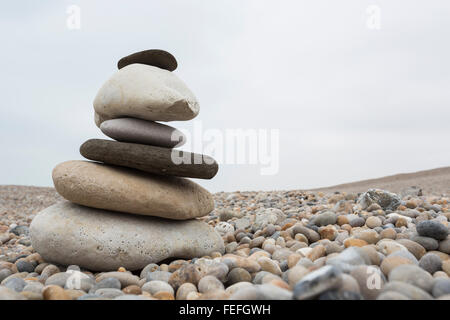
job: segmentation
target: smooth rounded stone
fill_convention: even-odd
[[[358,281],[352,276],[348,274],[342,272],[341,277],[341,284],[337,291],[348,292],[360,293],[360,287]]]
[[[427,253],[420,259],[419,263],[419,267],[420,267],[431,274],[433,274],[438,271],[442,270],[442,262],[440,258],[435,254],[431,253]]]
[[[218,173],[218,164],[212,157],[202,154],[193,153],[176,149],[172,149],[156,146],[99,139],[90,139],[83,143],[80,148],[81,155],[90,160],[101,162],[108,164],[131,168],[141,171],[153,174],[168,176],[187,177],[203,179],[211,179]]]
[[[379,268],[372,266],[358,266],[351,271],[350,274],[357,282],[359,286],[360,292],[365,299],[372,300],[376,299],[385,283],[385,279]]]
[[[450,255],[447,254],[439,251],[433,250],[435,251],[430,251],[426,253],[428,253],[437,255],[441,260],[442,261],[446,261],[446,260],[450,259]]]
[[[29,291],[22,291],[20,294],[24,296],[27,300],[43,300],[44,298],[42,293],[33,292]]]
[[[247,285],[238,288],[230,295],[229,300],[261,300],[261,295],[260,291],[256,285],[252,285],[248,286]]]
[[[438,298],[442,296],[450,294],[450,279],[446,278],[439,278],[435,280],[434,285],[432,289],[432,293],[435,298]]]
[[[66,273],[70,274],[69,275],[63,287],[63,288],[71,290],[71,289],[76,290],[81,290],[85,292],[88,292],[95,284],[95,280],[87,275],[79,271],[69,269]]]
[[[65,285],[67,280],[71,275],[70,273],[64,272],[61,272],[54,274],[47,278],[45,282],[45,284],[46,286],[51,285],[56,285],[64,288]]]
[[[71,300],[71,299],[64,289],[59,286],[55,285],[44,286],[42,293],[44,300]]]
[[[424,237],[416,235],[412,237],[411,240],[419,244],[424,247],[427,251],[435,250],[438,249],[439,245],[439,242],[435,239],[428,237]]]
[[[362,247],[368,245],[368,244],[365,240],[354,238],[347,238],[344,242],[344,244],[345,248],[354,247]]]
[[[281,262],[286,260],[290,257],[289,256],[293,254],[293,252],[287,248],[281,248],[276,250],[275,250],[272,255],[272,260],[275,260],[281,263]]]
[[[230,271],[231,270],[235,268],[242,268],[246,270],[250,273],[254,273],[260,271],[261,267],[257,262],[252,259],[247,258],[243,257],[233,254],[227,254],[222,257],[221,262],[227,265]]]
[[[381,231],[380,234],[381,239],[396,239],[397,233],[393,228],[386,228]]]
[[[163,271],[155,270],[157,271],[149,272],[147,274],[146,280],[148,281],[157,280],[167,282],[169,281],[170,277],[172,274],[171,272]]]
[[[198,101],[183,81],[178,78],[174,73],[156,67],[140,64],[133,64],[125,67],[114,73],[110,79],[105,82],[98,92],[94,100],[95,120],[98,127],[104,121],[117,118],[130,117],[153,121],[181,121],[190,120],[194,118],[198,115],[200,108]]]
[[[253,287],[253,284],[250,282],[239,282],[232,285],[231,285],[225,289],[225,292],[231,296],[232,295],[236,292],[243,288],[248,287]]]
[[[449,276],[443,271],[438,271],[433,274],[433,278],[449,278]]]
[[[373,265],[379,266],[381,263],[383,258],[379,257],[383,255],[377,251],[375,246],[368,245],[361,248],[366,254],[369,258],[370,260],[370,264]]]
[[[0,271],[0,283],[5,279],[13,274],[13,272],[9,269],[3,269],[1,270]]]
[[[174,272],[169,279],[169,283],[172,288],[176,290],[184,283],[191,283],[197,286],[197,285],[200,280],[202,276],[200,269],[200,267],[193,264],[188,264],[183,266]]]
[[[220,280],[221,282],[225,282],[227,279],[227,277],[229,270],[228,266],[224,263],[215,260],[203,258],[202,258],[195,260],[195,265],[197,266],[201,276],[202,277],[209,275],[213,276]]]
[[[442,240],[446,239],[449,233],[448,227],[439,222],[431,220],[428,220],[424,221],[420,221],[416,226],[417,233],[421,236],[425,237],[429,237],[438,240]]]
[[[311,224],[313,224],[317,226],[324,226],[331,225],[335,224],[337,220],[337,216],[334,212],[328,211],[321,213],[313,217],[312,221],[311,219]]]
[[[433,298],[432,296],[423,290],[417,287],[410,284],[398,281],[389,281],[391,282],[386,283],[383,288],[381,294],[385,292],[392,291],[397,292],[413,300],[432,300]]]
[[[190,283],[183,283],[178,289],[176,293],[176,300],[187,300],[187,297],[189,293],[194,292],[198,292],[197,289],[197,288],[194,284]]]
[[[102,289],[98,289],[95,291],[95,295],[97,295],[101,297],[111,299],[124,295],[124,294],[121,290],[113,288],[100,288]]]
[[[201,278],[199,282],[198,283],[198,291],[201,293],[206,293],[211,291],[224,290],[225,290],[224,286],[221,281],[220,281],[215,277],[210,275],[204,276],[206,277]]]
[[[447,254],[450,254],[450,239],[445,239],[447,240],[444,240],[439,243],[439,247],[438,250]]]
[[[244,218],[240,218],[236,220],[235,221],[235,226],[237,230],[240,229],[245,230],[250,227],[251,223],[250,219],[246,217],[242,217]]]
[[[326,264],[332,266],[334,266],[341,271],[347,273],[357,266],[362,265],[367,265],[371,263],[370,259],[363,249],[357,247],[350,247],[342,251],[338,256],[327,259]]]
[[[365,225],[365,221],[364,218],[360,217],[355,217],[357,218],[351,219],[349,223],[351,227],[355,228],[356,227],[361,227]]]
[[[136,295],[142,294],[142,292],[141,287],[140,287],[136,285],[132,285],[124,288],[122,290],[125,294],[129,294]]]
[[[310,271],[306,268],[300,265],[297,265],[292,268],[288,270],[287,281],[291,288],[294,288],[296,284],[304,278]]]
[[[124,272],[115,271],[111,272],[107,272],[103,273],[96,278],[96,281],[99,282],[105,279],[109,278],[113,278],[118,279],[120,283],[122,288],[125,287],[132,285],[139,285],[140,278],[128,272]]]
[[[428,292],[431,292],[434,283],[434,279],[430,274],[419,267],[415,265],[405,264],[406,265],[401,265],[393,269],[389,274],[389,281],[398,281],[408,283],[415,286],[420,288]]]
[[[43,284],[37,281],[33,282],[31,282],[26,284],[26,285],[23,289],[23,291],[39,293],[41,293],[44,286]]]
[[[260,266],[261,266],[261,270],[269,272],[276,275],[281,275],[282,272],[279,266],[276,262],[269,258],[265,257],[262,257],[257,260],[257,261]]]
[[[90,270],[100,271],[117,270],[120,266],[130,270],[139,270],[150,263],[158,262],[173,257],[189,259],[200,256],[205,256],[215,251],[224,252],[224,246],[222,238],[207,224],[198,220],[175,221],[136,215],[131,215],[84,207],[65,201],[47,208],[33,219],[30,229],[33,248],[47,261],[53,261],[63,265],[76,264]]]
[[[361,294],[357,292],[347,291],[330,290],[323,293],[319,296],[319,300],[364,300],[364,299]]]
[[[279,287],[269,283],[259,285],[255,285],[259,291],[260,292],[261,300],[292,300],[294,294],[290,291]]]
[[[369,244],[376,244],[380,239],[380,237],[377,231],[373,230],[363,230],[365,231],[358,232],[354,235],[358,239],[363,240]]]
[[[263,243],[265,240],[266,239],[262,236],[258,236],[260,237],[257,237],[251,240],[250,245],[249,243],[250,248],[257,248],[261,247]]]
[[[252,278],[252,277],[248,271],[242,268],[234,268],[228,273],[227,280],[227,284],[230,286],[236,283],[243,282],[251,282]]]
[[[377,228],[375,227],[380,227],[382,224],[382,222],[380,218],[375,216],[371,216],[366,219],[366,223],[367,227],[368,227],[372,229]]]
[[[208,191],[192,181],[183,178],[148,174],[132,169],[106,165],[98,163],[77,160],[64,162],[54,168],[52,176],[57,192],[69,201],[89,207],[144,215],[161,217],[170,219],[183,220],[204,216],[214,209],[214,202],[211,195]]]
[[[377,300],[410,300],[410,298],[398,292],[392,291],[388,291],[381,293],[377,298]]]
[[[293,295],[294,299],[299,300],[304,300],[308,299],[313,298],[328,290],[331,290],[339,287],[341,283],[342,279],[340,276],[341,272],[338,268],[328,265],[330,266],[325,266],[306,275],[295,285]]]
[[[405,248],[405,249],[395,251],[388,255],[388,257],[401,257],[410,260],[412,264],[418,265],[419,263],[419,262],[413,254],[411,253]]]
[[[34,272],[35,266],[31,263],[23,259],[17,260],[15,264],[18,270],[18,272],[27,272],[29,273]]]
[[[401,244],[408,249],[408,251],[412,253],[418,260],[426,253],[426,251],[424,247],[418,243],[408,239],[399,239],[395,241]]]
[[[128,294],[122,294],[124,295],[120,295],[112,299],[113,300],[154,300],[150,298],[142,295]]]
[[[0,300],[25,300],[26,298],[22,295],[14,290],[11,289],[4,286],[0,286]]]
[[[186,143],[186,137],[182,132],[170,126],[160,123],[133,118],[119,118],[105,121],[100,125],[101,131],[106,135],[111,138],[121,142],[127,142],[169,148],[179,147]]]
[[[380,266],[381,269],[384,275],[389,275],[391,271],[398,267],[398,266],[406,264],[413,264],[410,259],[398,256],[387,256],[382,262]]]
[[[146,278],[147,278],[148,274],[148,273],[152,272],[159,271],[159,267],[158,265],[154,263],[150,263],[141,270],[140,277],[141,279]],[[161,280],[159,279],[154,279],[157,280]]]
[[[216,231],[222,236],[230,232],[234,232],[234,228],[231,224],[221,221],[223,222],[219,222],[214,228],[215,230]]]
[[[158,49],[151,49],[134,53],[124,57],[119,60],[117,65],[118,69],[122,69],[124,67],[128,65],[137,63],[142,64],[153,66],[170,71],[174,71],[178,65],[176,60],[174,56],[170,53],[166,51]]]
[[[20,273],[15,273],[11,275],[4,279],[1,283],[1,285],[5,285],[6,283],[12,279],[18,278],[23,280],[25,278],[28,276],[28,273],[24,272]]]
[[[255,284],[262,284],[263,282],[264,277],[269,276],[270,276],[274,275],[269,272],[265,271],[259,271],[254,275],[252,283],[253,282]]]
[[[274,208],[266,208],[256,213],[254,223],[253,221],[252,228],[253,232],[255,232],[259,230],[263,230],[267,225],[280,223],[282,221],[286,218],[286,216],[280,209]]]
[[[23,289],[27,284],[23,279],[19,278],[9,278],[3,285],[6,287],[17,292],[21,292]]]
[[[295,225],[292,231],[293,231],[294,235],[295,235],[298,233],[303,234],[307,239],[309,243],[313,243],[320,240],[320,235],[315,231],[311,229],[301,225]]]
[[[442,270],[447,273],[446,274],[450,276],[450,259],[443,261],[442,264]]]
[[[401,203],[401,199],[395,194],[384,190],[378,189],[370,189],[364,193],[358,198],[357,202],[363,210],[368,208],[371,205],[375,203],[379,205],[383,210],[396,210]]]
[[[159,292],[168,292],[172,294],[174,294],[174,289],[166,282],[157,280],[154,280],[147,282],[143,285],[141,289],[144,291],[148,292],[153,295]]]
[[[89,291],[89,293],[95,293],[96,290],[104,288],[110,288],[121,289],[122,287],[121,283],[120,282],[117,278],[110,277],[106,277],[96,283],[95,284]]]

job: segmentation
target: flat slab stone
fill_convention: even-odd
[[[171,219],[182,220],[205,216],[214,209],[214,202],[210,193],[199,185],[187,179],[177,177],[154,175],[137,170],[85,161],[67,161],[56,166],[53,171],[52,177],[57,192],[66,199],[72,202],[90,207],[143,215],[161,217]]]
[[[208,156],[178,150],[140,144],[121,142],[99,139],[90,139],[81,145],[80,150],[81,155],[88,159],[114,165],[128,167],[155,174],[206,179],[210,179],[214,177],[218,170],[218,164],[214,159]],[[187,163],[180,163],[181,159],[185,159]],[[194,160],[199,158],[198,165]]]
[[[94,101],[95,121],[98,127],[104,121],[117,118],[130,117],[153,121],[179,121],[190,120],[197,116],[200,108],[197,100],[194,95],[183,82],[172,72],[152,66],[141,64],[131,64],[119,70],[101,87],[96,96]]]
[[[109,137],[118,141],[165,147],[170,148],[182,146],[186,141],[185,135],[180,131],[170,126],[155,122],[132,118],[120,118],[116,119],[108,120],[101,123],[100,128],[103,133]]]
[[[188,259],[208,255],[215,251],[224,252],[223,240],[209,225],[199,220],[178,221],[137,215],[131,215],[85,207],[64,200],[40,212],[33,220],[30,226],[30,235],[33,248],[47,261],[64,265],[74,264],[95,271],[111,271],[123,267],[129,270],[139,270],[151,263],[157,263],[168,258],[179,258]]]
[[[151,49],[134,53],[129,55],[122,58],[118,61],[118,69],[121,69],[126,66],[135,63],[145,64],[161,68],[170,71],[174,71],[177,67],[178,64],[177,61],[173,55],[166,51],[158,49]]]

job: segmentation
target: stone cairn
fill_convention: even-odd
[[[149,264],[172,258],[190,259],[224,251],[224,241],[213,228],[198,218],[206,215],[214,209],[214,203],[211,193],[185,177],[211,179],[218,171],[218,164],[211,157],[172,149],[185,143],[186,137],[177,129],[154,121],[184,121],[192,119],[199,113],[199,105],[194,95],[173,72],[177,67],[177,61],[170,53],[160,50],[147,50],[124,57],[118,63],[118,70],[100,89],[94,101],[95,122],[104,134],[115,140],[92,139],[85,142],[80,148],[80,154],[91,161],[68,161],[55,166],[52,176],[56,191],[67,200],[45,209],[36,216],[30,226],[32,246],[47,261],[63,265],[76,265],[94,271],[111,271],[123,267],[130,270],[139,270]],[[173,156],[184,161],[173,161]]]

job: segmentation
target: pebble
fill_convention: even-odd
[[[1,285],[3,285],[8,288],[17,292],[21,292],[26,285],[27,285],[25,281],[23,279],[19,278],[11,278],[7,280]]]
[[[189,293],[194,292],[198,292],[197,289],[197,288],[194,284],[190,283],[183,283],[178,289],[176,293],[176,300],[186,300]]]
[[[172,273],[167,271],[163,271],[155,270],[157,271],[149,272],[147,274],[146,279],[147,281],[158,280],[162,281],[169,282],[170,276],[171,278]]]
[[[110,288],[121,289],[122,286],[120,281],[116,278],[112,277],[105,277],[100,280],[98,280],[96,284],[91,288],[89,292],[92,293],[93,293],[97,290],[103,288]]]
[[[448,227],[445,226],[441,223],[436,221],[428,220],[426,221],[422,221],[417,224],[416,229],[419,235],[425,237],[429,237],[438,240],[445,240],[449,233]]]
[[[95,291],[95,295],[99,296],[100,297],[111,299],[112,299],[125,294],[121,291],[121,290],[113,288],[102,288]]]
[[[438,250],[447,254],[450,254],[450,239],[448,239],[440,241],[439,245]]]
[[[417,287],[410,284],[398,281],[391,281],[384,285],[382,292],[383,293],[388,291],[392,291],[397,292],[413,300],[432,300],[433,298],[432,296],[423,290]]]
[[[376,299],[385,283],[385,279],[382,274],[379,268],[372,266],[367,266],[359,266],[353,269],[350,274],[357,282],[359,286],[360,292],[365,299],[371,300]]]
[[[438,298],[442,296],[450,294],[450,279],[446,278],[439,278],[435,280],[434,285],[432,288],[432,295],[436,298]]]
[[[197,285],[199,280],[201,279],[201,273],[199,267],[191,264],[189,264],[182,267],[173,273],[169,279],[169,283],[172,287],[172,288],[176,290],[184,283],[188,282]]]
[[[25,300],[26,298],[22,295],[14,290],[8,288],[4,286],[0,286],[0,300]]]
[[[44,288],[43,287],[42,293],[44,300],[71,300],[68,294],[66,293],[64,289],[57,285],[49,285]]]
[[[295,285],[294,290],[294,298],[297,300],[304,300],[312,298],[319,295],[325,291],[337,288],[340,284],[341,281],[340,274],[341,273],[339,269],[333,266],[326,266],[310,273],[304,277]]]
[[[435,254],[431,253],[427,253],[420,259],[419,264],[420,267],[431,274],[433,274],[438,271],[442,270],[442,262],[440,258]]]
[[[424,247],[427,251],[435,250],[438,249],[439,245],[439,242],[435,239],[429,237],[425,237],[416,235],[411,238],[411,240],[419,244]]]
[[[334,266],[338,269],[342,271],[348,273],[357,266],[362,265],[370,264],[370,259],[364,251],[364,250],[358,247],[349,247],[340,253],[338,256],[327,259],[326,264],[329,265]]]
[[[409,264],[404,264],[406,265],[401,265],[393,269],[389,274],[389,281],[398,281],[411,284],[424,290],[430,293],[434,283],[434,280],[430,273],[427,272],[418,266]]]
[[[380,266],[381,269],[384,274],[384,275],[388,276],[392,270],[401,265],[408,264],[414,264],[408,259],[403,257],[395,256],[387,256],[383,261]]]
[[[227,284],[230,286],[236,283],[243,282],[251,282],[252,278],[252,277],[248,271],[242,268],[234,268],[228,273],[227,278]]]
[[[382,222],[380,218],[373,216],[371,216],[366,219],[366,223],[367,227],[371,228],[372,229],[377,228],[375,227],[380,227],[382,224]]]
[[[211,291],[224,290],[225,290],[223,283],[216,278],[216,277],[210,275],[204,276],[206,277],[201,278],[199,282],[198,283],[198,291],[202,293],[206,293]]]
[[[141,287],[142,291],[144,291],[148,292],[153,295],[157,294],[156,293],[164,291],[169,293],[174,294],[174,289],[166,282],[158,280],[153,280],[148,282],[147,282]]]

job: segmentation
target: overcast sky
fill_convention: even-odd
[[[5,1],[0,11],[1,64],[0,133],[1,154],[0,184],[52,186],[51,173],[54,166],[66,160],[80,159],[79,146],[88,138],[105,138],[93,121],[93,100],[101,85],[117,70],[116,64],[121,57],[140,50],[158,48],[168,50],[177,58],[179,66],[175,72],[195,94],[200,103],[200,112],[195,120],[201,122],[203,130],[251,129],[279,129],[279,169],[276,175],[261,175],[261,166],[222,164],[216,177],[210,181],[195,180],[212,191],[300,189],[323,186],[450,165],[450,61],[450,1],[377,0],[327,1],[199,0],[161,1]],[[81,30],[71,30],[66,25],[69,5],[77,5],[81,10]],[[194,121],[169,123],[178,128],[192,129]],[[379,30],[373,8],[380,8]]]

